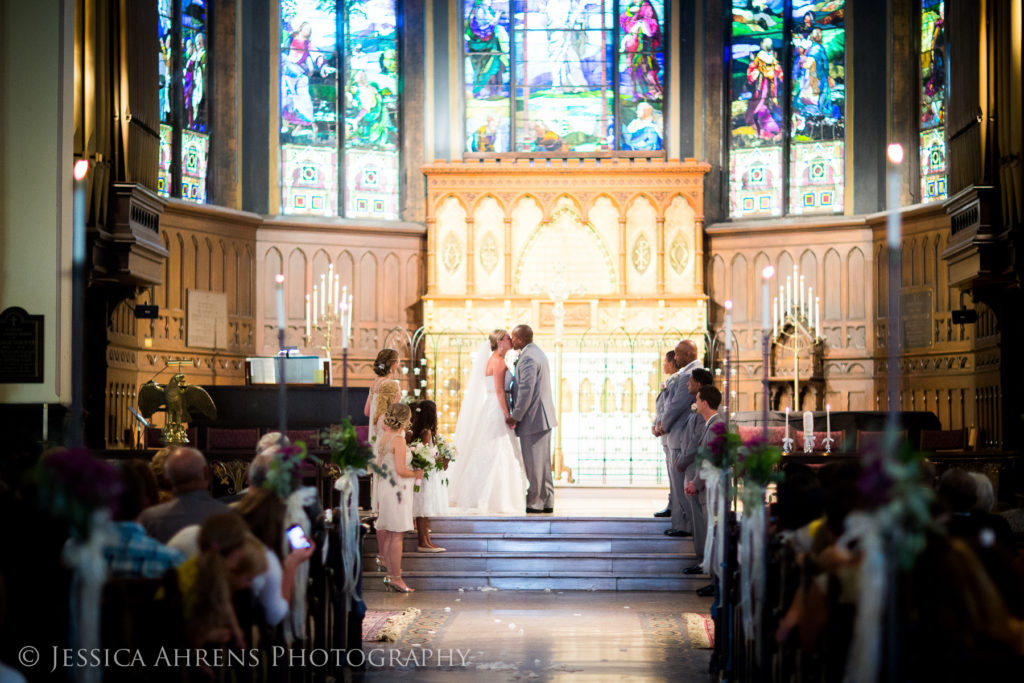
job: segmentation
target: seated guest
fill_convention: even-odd
[[[121,463],[119,468],[122,485],[122,492],[117,502],[113,526],[116,532],[116,538],[112,539],[104,546],[103,550],[112,578],[160,578],[170,569],[178,566],[185,561],[185,555],[179,551],[164,545],[147,535],[145,530],[137,521],[145,509],[155,504],[158,497],[156,479],[146,463],[138,460],[130,460]]]
[[[249,526],[251,532],[263,543],[267,566],[266,571],[255,577],[252,583],[253,593],[262,607],[266,623],[273,626],[281,622],[288,612],[297,568],[312,557],[316,547],[311,538],[309,548],[291,549],[286,540],[284,525],[286,506],[276,493],[269,489],[253,487],[234,508]]]
[[[172,486],[166,475],[166,462],[169,455],[174,449],[174,447],[165,447],[157,452],[150,461],[149,466],[156,480],[159,493],[159,498],[154,504],[167,502],[173,499]]]
[[[182,599],[183,615],[190,644],[197,647],[214,643],[231,643],[237,647],[244,647],[244,640],[232,602],[232,593],[250,586],[253,579],[266,570],[266,559],[262,544],[249,531],[243,519],[234,512],[209,516],[201,526],[199,536],[200,555],[185,561],[178,570],[178,584]]]
[[[280,451],[282,445],[287,446],[291,444],[287,436],[283,436],[280,432],[274,431],[266,434],[260,438],[256,446],[255,455],[247,470],[247,486],[237,493],[219,498],[220,501],[229,504],[237,503],[253,487],[260,487],[265,480],[274,456]]]
[[[180,446],[167,458],[166,473],[175,494],[174,500],[144,510],[140,520],[149,535],[163,543],[168,542],[174,534],[186,526],[193,524],[200,524],[211,515],[230,511],[225,504],[213,499],[210,494],[210,472],[205,457],[196,449]]]

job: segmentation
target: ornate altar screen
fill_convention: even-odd
[[[556,431],[556,470],[568,468],[578,484],[664,484],[664,457],[659,443],[650,435],[650,418],[661,378],[661,356],[685,336],[703,344],[707,316],[703,277],[702,184],[708,165],[693,161],[612,159],[438,162],[423,169],[428,177],[428,286],[425,298],[423,352],[427,363],[413,390],[437,400],[442,429],[453,431],[462,391],[460,380],[468,375],[471,356],[491,330],[525,323],[534,327],[536,343],[549,354],[557,381],[554,388],[560,413],[560,433]]]

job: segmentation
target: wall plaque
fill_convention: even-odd
[[[191,347],[206,348],[228,348],[227,323],[227,298],[225,293],[188,289],[187,294],[187,345]]]
[[[16,307],[9,307],[0,314],[0,383],[44,383],[44,315],[31,315],[23,309]]]
[[[933,310],[931,290],[920,290],[918,291],[905,291],[901,293],[900,310],[902,333],[901,338],[904,349],[932,347]]]

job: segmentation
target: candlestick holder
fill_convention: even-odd
[[[813,452],[815,443],[815,439],[813,433],[805,434],[804,439],[804,453],[808,454]]]
[[[825,453],[830,455],[831,451],[831,446],[834,440],[829,433],[822,442],[825,447]]]
[[[809,316],[803,314],[797,306],[790,310],[781,312],[779,318],[773,328],[777,331],[772,338],[771,343],[779,352],[791,353],[793,365],[793,408],[798,411],[801,407],[800,396],[800,357],[802,353],[810,352],[812,357],[812,375],[814,366],[814,351],[824,343],[824,339],[820,335],[820,327],[816,329],[811,323]]]
[[[310,324],[310,333],[303,336],[304,343],[307,347],[311,345],[314,332],[320,332],[323,336],[323,342],[321,346],[315,347],[323,350],[328,361],[332,360],[332,351],[335,334],[340,336],[342,325],[341,314],[337,311],[318,317],[315,321]]]

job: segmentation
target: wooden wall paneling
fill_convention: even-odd
[[[748,294],[748,286],[749,280],[748,276],[747,261],[743,254],[739,253],[735,255],[730,266],[730,275],[731,279],[729,293],[733,303],[733,311],[732,316],[733,322],[738,324],[747,322]]]
[[[822,300],[822,320],[831,322],[836,321],[841,321],[843,318],[841,306],[842,290],[842,262],[838,253],[833,247],[826,252],[823,262],[824,272],[829,274],[823,284],[824,288]]]
[[[847,289],[848,297],[847,314],[849,319],[853,320],[862,321],[867,325],[865,303],[867,280],[865,276],[865,261],[863,251],[857,247],[852,247],[848,253],[847,261],[848,283]]]
[[[307,256],[302,248],[294,248],[289,255],[285,283],[285,302],[286,318],[292,325],[296,321],[304,322],[305,310],[305,291],[307,264]],[[274,298],[268,299],[265,303],[265,312],[264,317],[268,320],[276,320],[277,313],[275,304],[276,298],[276,293]],[[275,283],[272,277],[270,284],[273,289]]]
[[[752,301],[750,321],[756,324],[755,329],[760,334],[760,324],[763,319],[762,300],[761,289],[763,280],[761,275],[765,267],[770,266],[770,260],[765,251],[758,251],[753,260],[753,268],[750,279],[751,303]],[[774,293],[769,286],[768,315],[770,320],[772,313],[772,300],[777,294],[777,288]]]
[[[367,251],[361,256],[358,272],[359,284],[357,296],[356,319],[359,323],[353,322],[354,327],[378,322],[377,300],[377,257],[373,252]],[[370,340],[364,340],[360,347],[365,348],[376,345],[376,332]]]
[[[381,298],[379,308],[381,312],[383,322],[389,327],[397,325],[401,322],[402,294],[404,290],[402,281],[404,274],[395,251],[389,251],[384,258],[380,275],[380,288]]]

